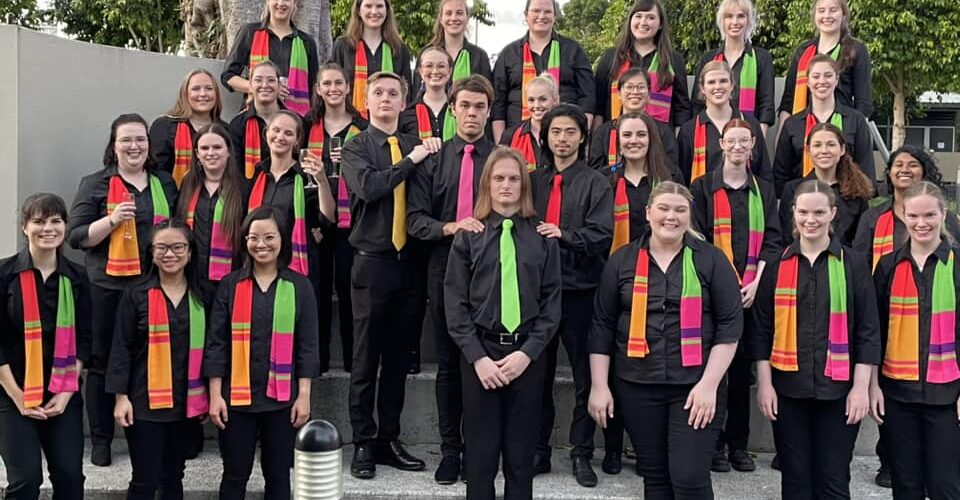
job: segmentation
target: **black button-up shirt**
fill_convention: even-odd
[[[221,75],[221,83],[225,88],[233,90],[227,82],[234,76],[249,78],[248,69],[251,48],[255,33],[259,30],[266,29],[269,36],[269,60],[278,66],[281,76],[288,76],[293,40],[299,37],[303,42],[307,57],[308,90],[314,89],[319,66],[316,43],[310,35],[298,29],[291,23],[292,33],[281,39],[271,30],[266,22],[253,22],[242,27],[237,34],[233,47],[225,62],[224,70]]]
[[[269,156],[257,166],[257,173],[251,183],[255,181],[258,174],[263,173],[266,178],[262,206],[272,206],[280,210],[286,215],[288,228],[292,231],[295,219],[294,196],[295,180],[297,176],[302,176],[305,187],[308,183],[307,177],[297,162],[276,180],[271,172],[271,160]],[[313,228],[319,228],[330,223],[320,214],[317,189],[308,189],[304,188],[305,221],[307,232],[308,263],[312,269],[319,264],[318,248],[310,232]]]
[[[690,119],[691,111],[684,55],[674,51],[669,60],[674,76],[671,100],[669,127],[676,127]],[[610,75],[615,58],[615,48],[609,48],[601,57],[598,63],[595,75],[596,103],[597,114],[603,116],[605,121],[610,121],[610,88],[613,81]],[[630,67],[640,67],[648,72],[656,51],[651,52],[644,56],[640,56],[632,50]],[[658,60],[658,64],[664,62]]]
[[[865,116],[870,117],[874,110],[872,86],[872,64],[870,56],[865,45],[857,40],[851,40],[855,56],[848,66],[841,71],[835,93],[838,103],[844,106],[855,109]],[[779,112],[792,113],[798,63],[803,54],[810,45],[819,45],[819,37],[806,41],[796,48],[793,54],[786,78],[779,108]],[[831,53],[833,48],[825,53]]]
[[[77,360],[84,362],[90,357],[92,341],[91,305],[89,285],[84,268],[61,255],[57,258],[57,269],[43,281],[40,271],[34,268],[30,252],[25,248],[16,254],[0,261],[0,304],[2,311],[0,318],[0,366],[8,365],[18,386],[23,387],[26,367],[23,307],[23,294],[20,286],[19,273],[31,268],[37,284],[37,298],[40,311],[44,384],[43,402],[46,403],[53,394],[47,390],[53,365],[56,335],[56,318],[58,309],[60,276],[66,276],[71,282],[74,305]],[[5,391],[0,391],[1,397],[9,398]]]
[[[604,266],[602,279],[596,293],[593,322],[589,337],[590,353],[611,356],[615,377],[630,382],[644,384],[692,385],[700,381],[713,345],[738,342],[743,328],[743,315],[737,278],[722,252],[710,244],[689,235],[684,237],[684,244],[692,249],[694,263],[702,288],[702,365],[687,367],[682,366],[680,327],[680,303],[683,279],[683,250],[676,255],[664,272],[651,256],[649,268],[646,337],[650,351],[645,358],[629,358],[627,353],[637,256],[640,248],[648,248],[649,233],[617,251]]]
[[[444,119],[447,112],[452,114],[452,110],[448,110],[448,104],[444,104],[439,113],[434,113],[432,108],[424,103],[421,97],[412,104],[408,105],[400,115],[399,119],[398,128],[399,132],[405,134],[419,137],[419,124],[417,112],[417,106],[422,105],[426,108],[428,113],[430,124],[431,133],[433,137],[443,138],[443,133]]]
[[[509,128],[522,120],[522,94],[523,46],[528,40],[528,34],[523,37],[506,45],[500,53],[495,64],[493,72],[493,85],[496,97],[491,110],[492,121],[503,120]],[[595,109],[595,100],[594,78],[590,63],[579,44],[573,40],[555,33],[552,38],[560,43],[560,74],[559,91],[561,103],[577,104],[585,113],[593,113]],[[531,51],[535,72],[539,75],[547,70],[551,47],[551,43],[547,43],[541,54]]]
[[[161,287],[157,278],[153,278],[144,285],[125,292],[117,308],[117,315],[109,363],[107,368],[106,387],[108,393],[127,394],[133,406],[135,420],[158,422],[168,422],[186,419],[187,388],[190,348],[190,298],[186,293],[176,305],[164,294],[169,324],[170,353],[172,381],[173,408],[150,410],[148,390],[149,308],[149,289]],[[197,297],[208,312],[213,293],[211,289],[203,288],[188,291]]]
[[[837,203],[837,214],[833,221],[833,234],[840,238],[841,243],[846,246],[853,246],[854,239],[861,216],[869,207],[869,200],[864,198],[846,198],[841,195],[839,182],[834,182],[831,186],[834,192]],[[784,187],[779,208],[783,246],[789,245],[794,239],[793,204],[797,187],[807,180],[816,179],[816,173],[812,172],[803,179],[795,179],[787,183]],[[857,251],[861,253],[867,250],[861,248]]]
[[[450,67],[451,73],[451,85],[453,81],[452,73],[457,61],[466,54],[470,56],[470,74],[484,76],[488,81],[493,82],[493,74],[488,54],[485,50],[474,44],[464,39],[463,46],[460,51],[454,59],[454,67]],[[413,85],[412,90],[415,91],[422,88],[423,83],[418,71],[413,71]],[[446,49],[443,43],[443,39],[441,36],[441,43],[439,47]]]
[[[175,163],[175,140],[177,129],[180,123],[186,122],[190,130],[192,141],[196,139],[196,132],[189,120],[175,118],[165,115],[157,118],[151,125],[149,131],[150,145],[150,149],[157,163],[157,168],[171,174]],[[228,125],[221,121],[219,117],[214,117],[214,122],[225,127]]]
[[[593,168],[602,170],[609,168],[609,160],[608,156],[610,144],[610,132],[617,125],[617,121],[605,121],[592,132],[591,143],[588,165]],[[679,158],[676,137],[672,128],[668,125],[655,120],[659,137],[665,153],[670,160],[672,169],[676,169],[679,163]],[[684,183],[681,177],[677,177],[676,182]],[[618,160],[619,162],[619,143],[618,145]]]
[[[345,98],[351,103],[355,79],[355,67],[356,47],[351,45],[344,37],[339,37],[334,41],[330,60],[339,64],[343,68],[351,85],[351,93]],[[411,55],[406,45],[401,45],[399,50],[392,48],[393,72],[403,78],[409,86],[413,80],[411,66]],[[382,50],[385,40],[372,51],[370,46],[364,43],[367,61],[367,73],[368,77],[382,70]],[[412,102],[416,89],[409,89],[407,102]],[[366,112],[366,110],[357,110],[361,112]]]
[[[444,224],[456,221],[461,167],[465,147],[468,143],[458,135],[444,143],[439,154],[428,159],[423,167],[414,170],[409,178],[408,189],[408,223],[410,235],[422,240],[452,240],[452,236],[444,237],[442,230]],[[484,165],[494,146],[486,137],[482,137],[472,144],[475,148],[472,154],[474,165],[473,185],[474,201],[478,195],[479,184]]]
[[[640,237],[644,234],[648,228],[648,221],[646,217],[646,211],[649,195],[655,183],[652,184],[650,175],[646,175],[640,179],[638,184],[634,184],[628,179],[624,178],[626,191],[629,207],[629,221],[630,226],[629,237],[631,241]],[[624,177],[625,171],[621,166],[609,174],[610,185],[616,194],[616,185],[619,178]],[[674,170],[672,172],[672,179],[667,179],[675,182],[682,183],[679,177],[679,173]]]
[[[448,260],[444,284],[444,300],[448,330],[451,337],[461,350],[469,364],[489,354],[485,349],[480,335],[484,332],[507,332],[501,321],[501,297],[500,242],[504,217],[492,211],[484,221],[485,229],[479,233],[461,231],[455,236]],[[513,236],[516,251],[518,288],[520,300],[520,324],[516,331],[529,336],[519,349],[535,361],[556,333],[561,313],[561,270],[558,246],[555,241],[541,237],[536,231],[538,220],[515,215],[509,218],[514,221]]]
[[[211,311],[203,361],[203,374],[207,377],[223,377],[222,395],[230,405],[231,350],[231,324],[236,284],[246,278],[254,279],[252,298],[252,318],[250,334],[250,378],[252,401],[251,406],[231,406],[231,410],[250,412],[266,412],[290,407],[298,396],[298,379],[319,377],[320,373],[317,304],[312,285],[308,279],[289,269],[280,269],[278,277],[291,282],[294,286],[296,298],[293,356],[293,379],[291,383],[291,396],[289,402],[280,402],[267,397],[266,391],[270,361],[270,351],[272,338],[274,306],[277,280],[275,279],[265,292],[258,286],[251,270],[242,269],[227,275],[219,285]]]
[[[135,217],[137,240],[139,246],[141,275],[134,277],[121,277],[105,275],[110,239],[109,235],[98,245],[84,249],[86,253],[85,264],[90,281],[95,285],[110,289],[124,289],[132,283],[142,281],[152,265],[152,259],[147,250],[148,242],[154,223],[153,199],[149,183],[141,192],[121,178],[136,204],[136,213]],[[118,171],[116,166],[109,166],[84,177],[81,181],[71,209],[68,231],[68,241],[73,248],[81,249],[81,243],[88,238],[89,225],[107,215],[106,203],[110,180]],[[171,216],[176,208],[177,188],[170,175],[160,170],[151,170],[150,174],[160,179]]]
[[[723,151],[720,143],[721,137],[721,132],[708,117],[705,110],[680,126],[677,138],[677,146],[679,158],[679,168],[689,186],[694,156],[694,142],[696,121],[698,117],[706,130],[706,173],[712,172],[723,167]],[[751,153],[750,164],[750,171],[768,181],[773,180],[768,152],[760,122],[746,115],[745,119],[751,126],[755,143]],[[739,111],[734,109],[733,116],[739,118]]]
[[[199,194],[194,213],[193,233],[196,253],[192,257],[197,277],[203,280],[209,280],[209,265],[213,224],[216,205],[220,198],[222,188],[217,190],[212,196],[202,184],[198,186]],[[243,188],[239,200],[241,204],[243,215],[247,210],[247,202],[249,195],[249,184],[242,183]],[[237,269],[243,263],[240,252],[244,249],[234,248],[232,269]],[[178,207],[178,217],[185,220],[188,200],[182,203]]]
[[[342,152],[342,174],[350,189],[352,224],[349,241],[356,250],[371,252],[393,251],[392,230],[394,210],[394,188],[406,180],[416,168],[423,168],[423,163],[418,165],[406,157],[419,142],[418,137],[397,133],[398,145],[404,158],[394,166],[392,162],[388,134],[372,125],[344,146]]]
[[[842,246],[839,240],[834,237],[826,251],[822,252],[812,263],[800,252],[799,241],[792,244],[785,250],[782,259],[798,256],[796,325],[797,329],[797,355],[799,371],[791,373],[772,368],[772,382],[778,394],[792,398],[810,398],[822,400],[834,400],[846,397],[854,381],[854,364],[878,365],[880,361],[880,326],[877,319],[876,298],[871,280],[862,278],[870,274],[863,257]],[[850,381],[839,382],[825,376],[831,310],[828,261],[829,254],[842,259],[846,277],[846,302],[850,372]],[[754,320],[743,340],[753,360],[770,360],[774,340],[775,320],[775,297],[780,259],[769,262],[760,282],[752,312]]]
[[[749,173],[747,180],[740,188],[732,188],[723,181],[723,170],[721,168],[698,179],[690,188],[694,199],[692,210],[692,226],[703,234],[708,241],[713,242],[714,220],[714,193],[721,188],[726,190],[731,211],[731,240],[734,262],[737,271],[742,276],[746,266],[749,238],[749,194],[755,179],[759,187],[763,206],[765,224],[762,245],[758,256],[759,260],[770,262],[778,258],[780,251],[781,236],[776,199],[773,194],[773,187],[766,181]]]
[[[523,128],[521,135],[528,135],[531,143],[537,167],[542,166],[542,149],[538,137],[534,135],[531,127],[530,120],[526,120],[507,128],[500,138],[500,145],[513,147],[512,142],[514,135],[518,128]],[[518,149],[516,150],[522,154],[524,153]]]
[[[260,157],[262,161],[270,158],[270,152],[266,137],[267,122],[257,114],[255,107],[252,104],[235,116],[229,123],[228,128],[232,141],[235,164],[239,170],[242,178],[246,178],[245,170],[246,130],[248,118],[253,118],[257,120],[260,134]]]
[[[535,209],[544,218],[554,179],[557,174],[563,176],[560,224],[561,236],[559,240],[563,278],[563,289],[568,290],[591,290],[597,286],[605,257],[608,255],[613,235],[613,191],[607,178],[600,172],[590,168],[580,159],[559,173],[554,166],[538,170],[531,176]]]
[[[803,156],[805,141],[807,111],[803,111],[788,118],[783,124],[773,163],[773,177],[776,190],[778,194],[782,193],[783,187],[788,181],[803,177]],[[865,117],[854,109],[838,104],[834,111],[842,116],[842,129],[846,145],[845,150],[871,181],[876,182],[876,174],[873,153],[873,143]]]
[[[872,206],[861,215],[857,228],[853,244],[853,249],[864,255],[872,265],[873,239],[879,217],[888,211],[892,209],[892,198],[889,197]],[[894,249],[900,248],[908,239],[908,233],[902,220],[894,212],[893,221],[893,239]],[[956,213],[948,212],[943,226],[944,230],[956,241],[960,241],[960,220]]]
[[[879,383],[885,397],[904,403],[918,403],[932,405],[955,405],[960,397],[960,380],[944,384],[927,383],[927,365],[929,353],[933,282],[937,261],[946,263],[951,249],[957,256],[958,248],[950,246],[946,241],[942,241],[939,247],[926,260],[922,272],[913,260],[909,244],[902,245],[892,254],[886,255],[880,260],[874,273],[874,277],[882,338],[881,347],[885,358],[889,332],[890,297],[896,266],[905,259],[910,259],[918,292],[919,306],[919,354],[919,381],[894,380],[883,375],[882,370],[879,376]],[[955,264],[953,276],[954,288],[960,284],[960,266]],[[955,332],[958,343],[955,347],[960,352],[960,332]],[[960,310],[960,304],[955,304],[956,310]]]
[[[743,53],[753,50],[756,61],[757,69],[757,83],[754,116],[759,122],[769,125],[776,123],[776,116],[774,100],[775,92],[775,70],[770,53],[766,50],[747,43]],[[706,64],[714,59],[724,51],[722,47],[704,53],[693,74],[694,80],[691,94],[692,98],[692,112],[694,116],[705,109],[705,103],[699,85],[701,71]],[[739,109],[740,88],[740,79],[744,58],[742,54],[731,66],[734,87],[731,97],[731,103],[733,107]]]

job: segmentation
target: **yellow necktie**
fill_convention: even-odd
[[[406,242],[407,235],[406,212],[406,190],[405,181],[403,181],[394,188],[394,207],[392,230],[392,241],[395,248],[399,252],[403,248]],[[387,138],[390,146],[392,164],[395,166],[402,160],[402,154],[399,147],[397,137],[391,136]]]

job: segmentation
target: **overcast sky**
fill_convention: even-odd
[[[523,36],[526,31],[526,27],[523,23],[523,8],[526,0],[486,0],[496,24],[491,27],[481,25],[479,29],[472,25],[470,39],[488,52],[491,56],[501,50],[506,44]],[[560,5],[565,4],[567,0],[559,0]]]

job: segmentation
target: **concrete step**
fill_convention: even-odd
[[[401,439],[410,444],[439,444],[435,391],[436,367],[432,365],[424,365],[422,374],[407,376],[405,405],[401,425]],[[335,369],[314,382],[313,397],[313,418],[323,418],[335,424],[348,442],[351,436],[348,413],[349,374],[339,369]],[[574,398],[574,389],[571,371],[568,367],[560,366],[554,384],[554,398],[557,409],[551,442],[553,446],[561,447],[569,445],[568,436]],[[771,425],[753,403],[751,418],[750,450],[772,452],[774,448]],[[855,451],[859,455],[872,455],[878,437],[876,424],[868,418],[862,423]],[[602,433],[597,432],[597,448],[603,448]]]
[[[410,446],[411,453],[427,461],[427,470],[419,472],[403,472],[387,467],[378,467],[375,480],[361,481],[344,472],[344,500],[447,500],[465,498],[465,486],[461,483],[448,486],[437,485],[432,478],[440,457],[434,446]],[[633,472],[633,461],[625,460],[623,472],[615,477],[599,471],[599,460],[593,460],[601,482],[596,488],[583,488],[577,485],[570,472],[570,460],[558,449],[553,457],[553,472],[535,478],[533,498],[547,500],[642,500],[642,480]],[[779,473],[769,468],[771,454],[757,454],[758,470],[751,473],[732,472],[712,475],[717,500],[772,500],[781,498]],[[130,465],[123,440],[118,440],[114,447],[114,464],[107,468],[92,467],[85,460],[86,500],[123,500],[131,473]],[[186,500],[216,500],[222,465],[214,443],[208,441],[207,448],[198,459],[188,462],[184,483]],[[851,497],[857,499],[889,499],[891,492],[872,484],[877,463],[874,457],[856,457],[851,467]],[[255,467],[248,489],[247,499],[262,500],[263,483],[259,468]],[[344,450],[344,470],[348,472],[352,446]],[[41,499],[52,499],[49,483],[45,483]],[[6,472],[0,469],[0,484],[6,485]],[[503,492],[502,474],[498,479],[498,491]]]

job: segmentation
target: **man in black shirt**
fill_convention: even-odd
[[[366,93],[371,126],[343,147],[343,176],[351,191],[351,209],[353,224],[349,240],[356,252],[352,273],[352,295],[355,331],[354,357],[350,393],[350,416],[355,447],[351,474],[364,480],[375,477],[375,462],[406,470],[423,470],[424,462],[408,454],[399,442],[399,421],[403,406],[410,333],[412,328],[420,328],[416,304],[418,296],[415,273],[407,246],[406,201],[406,179],[429,155],[437,152],[442,144],[439,138],[428,138],[421,145],[416,137],[397,133],[398,119],[406,98],[406,83],[395,73],[379,72],[370,76]],[[375,399],[378,419],[373,418]]]
[[[563,277],[562,315],[558,334],[547,348],[548,362],[546,383],[543,392],[544,403],[539,442],[534,461],[535,474],[550,471],[550,434],[553,427],[554,410],[552,388],[555,373],[558,338],[562,339],[573,369],[576,399],[570,433],[574,474],[579,484],[590,487],[597,485],[597,477],[590,464],[594,447],[595,424],[586,411],[590,384],[587,339],[592,317],[594,294],[613,236],[613,192],[605,176],[585,164],[584,155],[588,129],[586,115],[574,105],[562,104],[544,115],[541,131],[541,143],[547,145],[549,153],[544,155],[544,168],[535,172],[532,177],[535,207],[544,221],[537,229],[543,237],[559,239]]]
[[[435,474],[436,481],[441,484],[452,484],[457,481],[460,472],[463,443],[460,429],[463,410],[459,357],[460,351],[449,336],[444,311],[444,279],[450,246],[456,233],[460,231],[481,232],[485,226],[474,217],[473,210],[479,182],[484,164],[494,145],[484,134],[493,96],[492,86],[487,79],[477,74],[455,83],[451,89],[449,105],[457,121],[456,135],[444,144],[439,155],[434,157],[422,168],[415,170],[410,179],[409,229],[412,236],[432,243],[427,274],[427,292],[431,320],[437,340],[438,365],[436,391],[441,443],[442,460]]]

